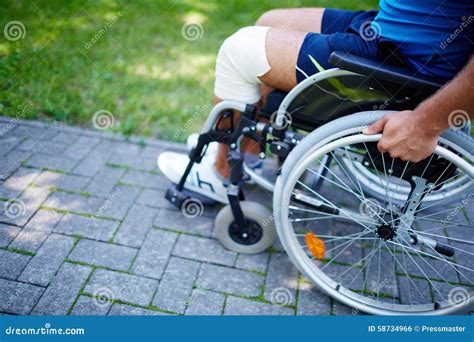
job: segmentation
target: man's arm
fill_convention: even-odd
[[[436,147],[439,135],[448,128],[454,125],[458,127],[464,121],[474,118],[474,57],[471,58],[467,65],[455,78],[412,111],[404,111],[387,115],[364,130],[364,134],[384,133],[378,144],[378,149],[382,152],[388,152],[391,157],[417,162],[429,156]]]

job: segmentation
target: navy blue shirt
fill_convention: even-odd
[[[397,46],[409,65],[424,74],[447,78],[451,78],[462,69],[471,55],[474,42],[474,0],[380,0],[379,7],[379,12],[375,19],[375,24],[382,39],[392,41]]]

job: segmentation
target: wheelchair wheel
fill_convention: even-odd
[[[460,310],[473,303],[474,280],[474,224],[465,211],[472,206],[474,186],[473,147],[472,137],[450,131],[444,133],[434,154],[424,165],[393,160],[386,154],[381,154],[373,148],[381,135],[366,136],[360,133],[365,125],[383,116],[384,112],[362,112],[330,122],[309,134],[288,156],[275,186],[274,205],[275,222],[279,238],[290,258],[303,274],[329,295],[354,309],[374,314],[447,314]],[[364,165],[368,170],[385,182],[385,196],[382,201],[370,197],[357,179],[353,179],[340,162],[341,158]],[[448,207],[443,199],[424,202],[430,193],[438,191],[454,177],[464,179],[462,184],[469,190],[454,207]],[[316,191],[305,182],[306,174],[316,172],[327,155],[333,156],[333,162],[328,166],[324,181]],[[413,189],[404,203],[393,201],[399,185]],[[386,187],[393,183],[395,187],[392,192]]]
[[[366,194],[380,201],[384,201],[387,197],[386,192],[389,192],[393,203],[399,205],[403,204],[408,197],[411,189],[410,187],[394,183],[387,182],[376,175],[359,162],[352,161],[347,158],[339,158],[339,161],[349,176],[351,176],[353,181],[358,181]],[[436,191],[431,192],[425,196],[424,203],[432,202],[433,203],[441,201],[446,205],[462,200],[463,196],[469,195],[470,178],[459,173],[458,177],[454,177],[449,183],[444,184],[442,188]]]
[[[216,217],[215,221],[214,236],[228,249],[239,253],[248,254],[254,254],[262,252],[272,245],[277,237],[272,213],[269,209],[257,202],[245,201],[240,202],[243,213],[247,222],[247,228],[244,232],[239,228],[235,221],[230,205],[228,205],[221,209]]]

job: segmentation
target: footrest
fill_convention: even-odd
[[[219,203],[218,202],[200,194],[195,192],[184,189],[181,191],[176,190],[176,185],[171,185],[168,189],[164,197],[171,203],[179,209],[181,209],[184,202],[189,199],[194,199],[200,201],[203,205],[208,206],[213,206]]]

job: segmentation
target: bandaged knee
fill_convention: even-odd
[[[258,102],[261,96],[260,89],[261,82],[258,78],[268,72],[271,68],[267,59],[265,47],[265,40],[269,27],[257,26],[249,26],[241,29],[225,40],[219,51],[216,63],[215,82],[214,92],[217,97],[223,100],[233,100],[252,104]]]

